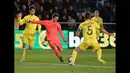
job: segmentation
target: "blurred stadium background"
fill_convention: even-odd
[[[100,12],[100,17],[103,19],[104,27],[108,32],[111,32],[116,34],[116,21],[115,23],[116,15],[116,4],[115,0],[15,0],[14,3],[14,39],[15,63],[15,73],[61,73],[115,73],[115,54],[116,40],[116,36],[114,37],[108,36],[104,34],[101,33],[99,38],[98,40],[100,44],[103,49],[103,57],[105,61],[106,59],[107,64],[105,65],[103,65],[97,62],[95,53],[91,53],[91,49],[84,51],[78,55],[77,59],[77,63],[78,65],[74,67],[69,67],[67,64],[67,59],[68,57],[71,53],[74,48],[75,47],[82,41],[82,37],[77,37],[75,36],[75,32],[77,29],[79,24],[84,21],[84,15],[85,11],[89,11],[93,13],[94,13],[95,10],[99,10]],[[22,43],[21,41],[22,37],[22,33],[25,27],[25,25],[21,25],[21,27],[17,21],[16,16],[16,15],[18,12],[22,12],[23,13],[23,17],[28,14],[29,14],[28,9],[30,5],[35,5],[37,9],[36,10],[36,15],[42,20],[51,19],[51,15],[55,12],[59,14],[60,16],[59,21],[61,24],[62,29],[65,36],[69,42],[69,45],[63,42],[61,39],[64,51],[61,53],[65,59],[66,60],[66,64],[60,64],[60,63],[55,56],[51,50],[46,50],[44,49],[49,49],[49,47],[47,44],[46,46],[42,44],[42,41],[44,41],[44,31],[45,29],[43,25],[42,27],[42,31],[40,35],[35,35],[35,43],[32,52],[27,51],[27,55],[26,59],[27,61],[23,64],[19,63],[19,61],[21,57],[21,51]]]

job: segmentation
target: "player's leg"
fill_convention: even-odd
[[[60,41],[60,39],[58,42],[58,39],[55,43],[59,51],[62,52],[63,50],[62,45]]]
[[[70,65],[74,65],[76,57],[77,57],[77,53],[82,50],[78,47],[76,47],[73,51],[71,57],[72,57],[72,61],[68,61]],[[69,56],[69,58],[70,58],[70,57]],[[69,59],[68,58],[68,60],[69,60]]]
[[[103,64],[107,63],[103,60],[102,59],[102,50],[99,43],[95,43],[94,45],[93,43],[93,50],[96,51],[97,51],[97,55],[98,61],[102,63]]]
[[[55,45],[57,49],[57,50],[54,51],[56,55],[56,52],[58,54],[59,52],[60,56],[59,57],[57,56],[60,60],[62,62],[64,62],[63,58],[60,53],[61,52],[63,51],[62,46],[63,45]]]
[[[31,51],[33,47],[34,43],[34,35],[30,35],[28,36],[29,48],[28,46],[29,50],[30,51]]]
[[[72,56],[72,61],[68,64],[73,65],[74,65],[76,57],[77,57],[77,53],[82,50],[86,50],[88,47],[88,45],[84,43],[81,43],[79,46],[74,49],[71,56]]]
[[[27,35],[23,34],[22,41],[22,57],[20,61],[21,62],[23,62],[25,60],[26,50],[26,45],[27,39]]]
[[[57,47],[54,43],[53,41],[48,41],[49,45],[53,50],[53,51],[57,57],[58,57],[61,62],[65,62],[64,61],[61,55],[60,54],[60,53]]]
[[[62,45],[60,41],[59,39],[59,42],[54,43],[57,45],[55,45],[60,53],[61,52],[63,51]],[[60,56],[60,61],[63,62],[64,61],[62,56]]]

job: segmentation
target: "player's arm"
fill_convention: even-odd
[[[100,22],[101,28],[103,28],[104,29],[103,25],[103,21],[101,17]]]
[[[22,14],[20,12],[17,16],[19,24],[22,25],[25,23],[26,17],[26,16],[22,19],[21,20]]]
[[[41,25],[37,24],[38,28],[38,33],[40,33],[41,29]],[[39,21],[39,18],[38,19]]]
[[[76,36],[80,36],[80,33],[83,31],[79,28],[78,27],[76,34]]]
[[[107,32],[105,29],[101,28],[100,27],[100,31],[108,35],[113,36],[115,35],[112,33]]]
[[[100,21],[100,28],[101,26],[100,31],[106,33],[108,35],[110,34],[105,30],[103,26],[103,22],[101,18]]]
[[[62,32],[62,28],[61,27],[59,23],[57,27],[58,27],[58,30],[61,36],[64,41],[64,42],[68,42],[67,41],[64,36]]]
[[[31,20],[30,22],[36,24],[44,25],[44,21],[38,20],[39,21],[35,21]]]
[[[38,24],[38,33],[40,33],[41,29],[41,25]]]
[[[76,36],[80,36],[80,34],[82,31],[82,22],[79,26],[78,30],[77,28]]]
[[[107,32],[104,28],[103,25],[103,19],[101,17],[100,21],[100,25],[101,25],[100,31],[106,33],[107,35],[114,36],[114,34],[112,33]]]
[[[96,23],[95,24],[96,29],[98,29],[102,32],[108,35],[113,36],[115,35],[112,33],[107,32],[106,30],[102,28]]]

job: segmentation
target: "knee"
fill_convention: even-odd
[[[54,45],[51,45],[51,47],[54,51],[56,49]]]
[[[97,48],[99,49],[95,49],[95,51],[101,50],[101,48]]]
[[[29,49],[32,49],[32,46],[29,46]]]
[[[62,49],[58,50],[61,52],[64,50]]]
[[[78,47],[74,49],[74,51],[79,52],[80,50],[80,48]]]
[[[26,46],[25,42],[24,44],[23,42],[23,48],[27,47]]]
[[[26,50],[26,48],[22,48],[22,50]]]
[[[49,43],[49,45],[54,51],[55,49],[55,45],[51,43]]]

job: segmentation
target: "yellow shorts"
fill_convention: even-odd
[[[100,35],[100,30],[96,30],[96,37],[97,39]]]
[[[33,47],[34,43],[34,35],[24,34],[23,33],[22,42],[26,44],[28,41],[29,45],[29,46]]]
[[[94,42],[90,43],[92,42],[86,43],[83,42],[80,44],[79,45],[78,47],[82,50],[86,50],[88,47],[92,47],[92,49],[96,50],[100,49],[100,44],[96,41],[97,42]]]

